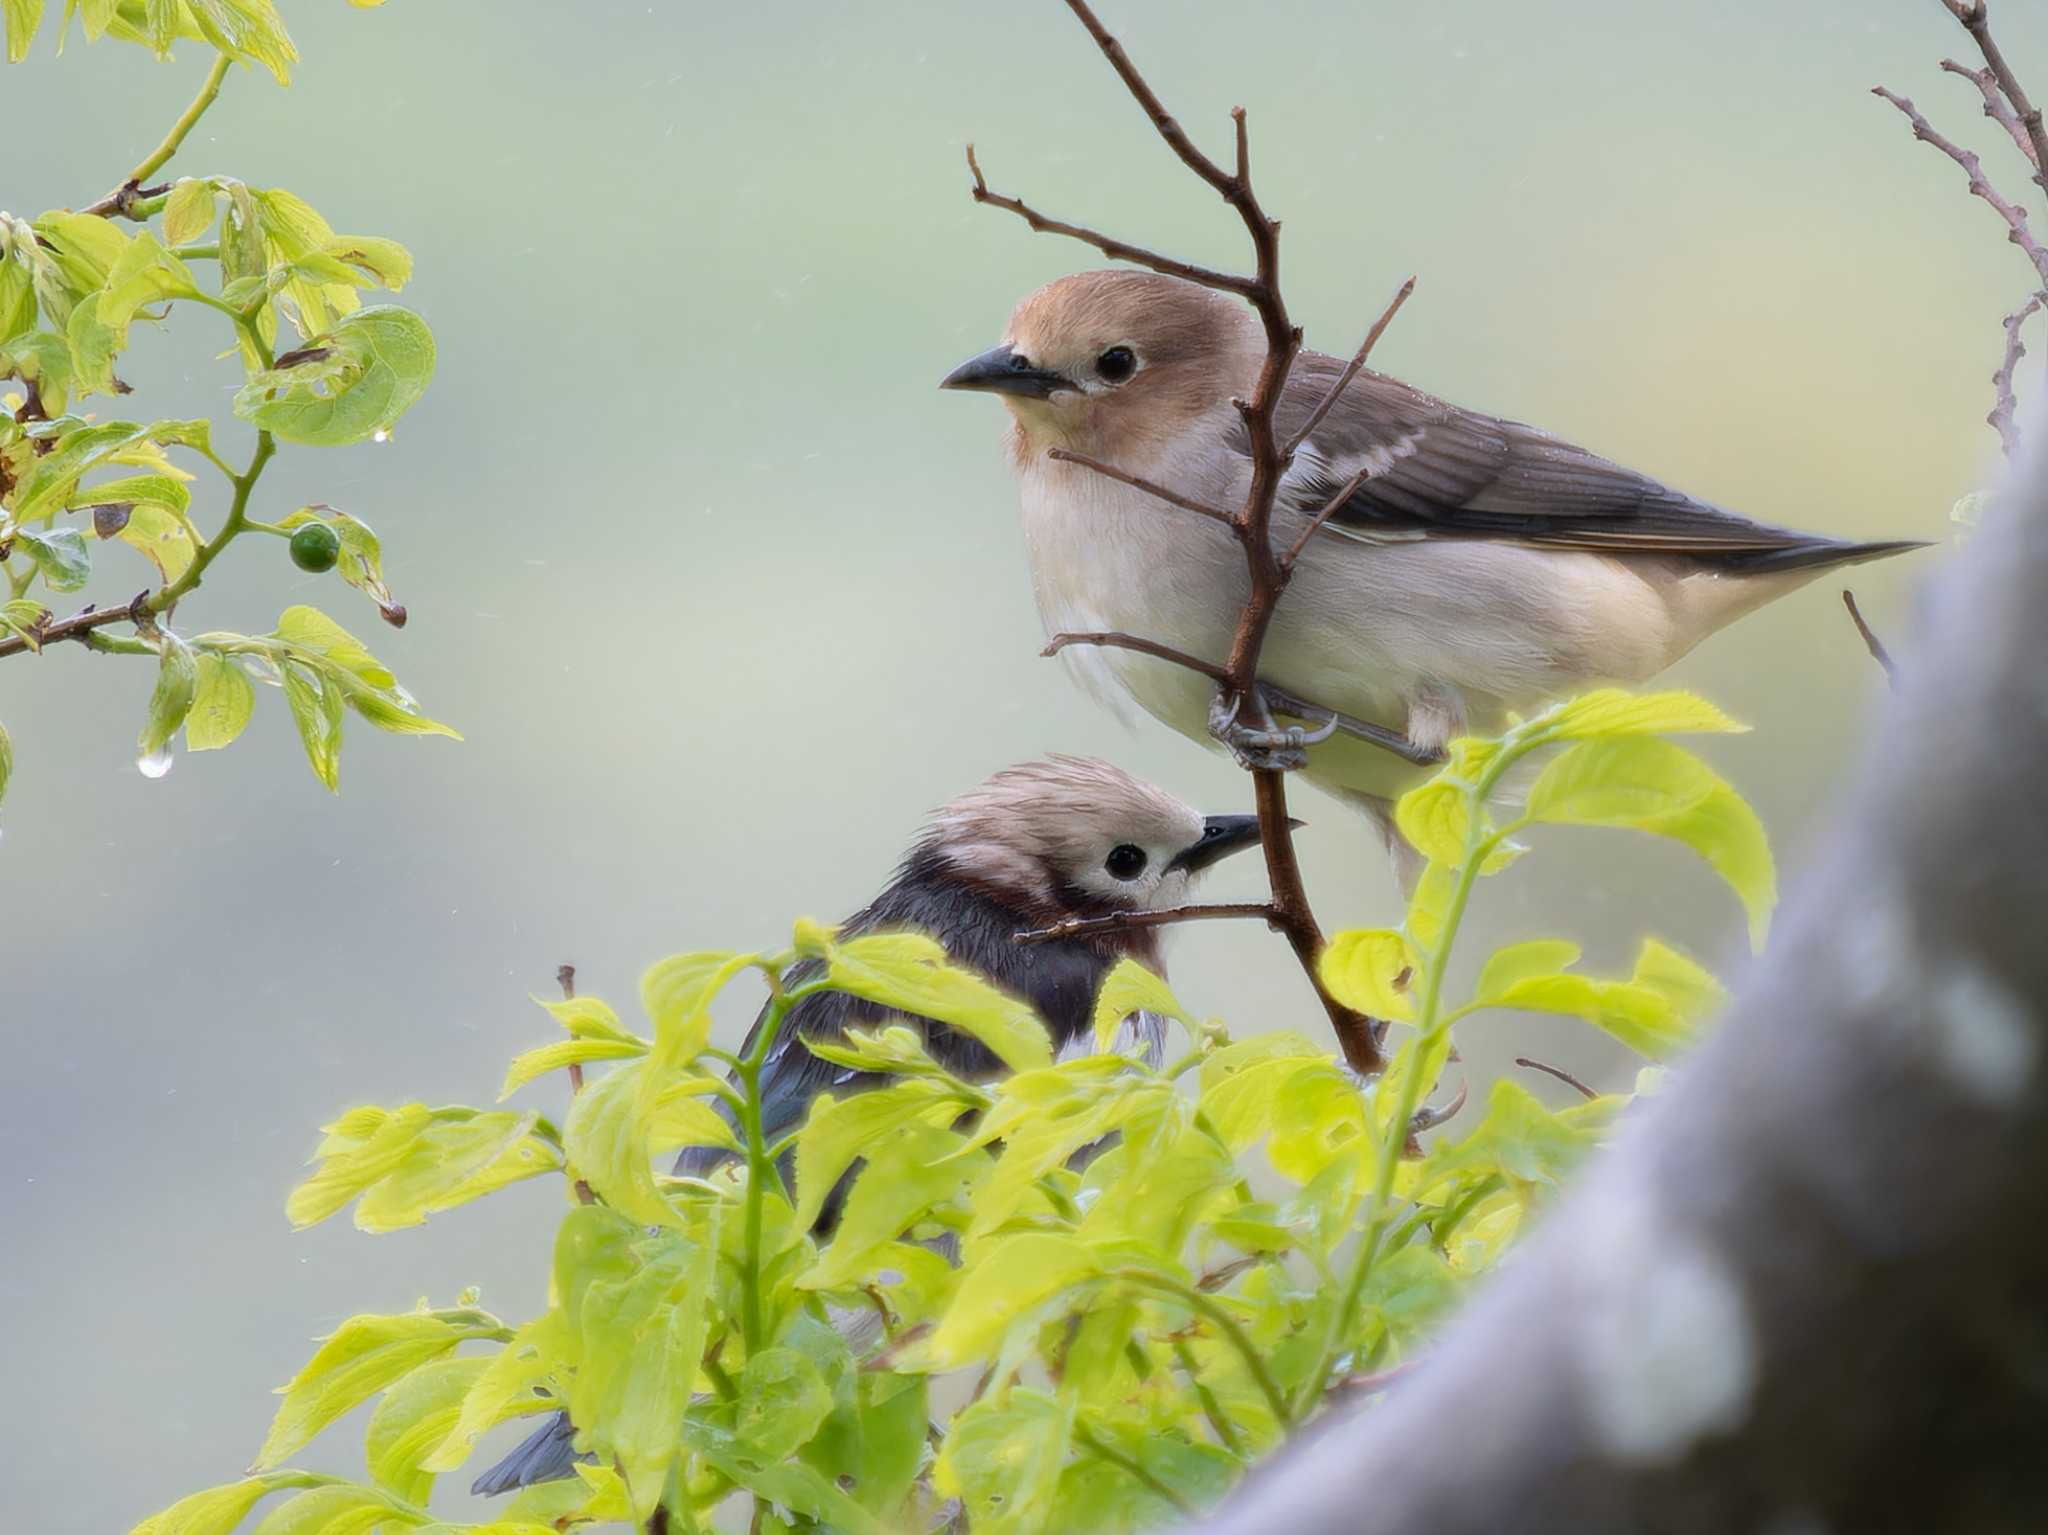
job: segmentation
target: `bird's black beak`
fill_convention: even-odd
[[[1257,815],[1238,814],[1206,817],[1201,840],[1175,856],[1168,868],[1195,875],[1225,857],[1258,844],[1261,839]],[[1291,820],[1290,825],[1298,827],[1303,823]]]
[[[1074,388],[1073,382],[1062,374],[1033,366],[1027,358],[1017,353],[1006,343],[972,358],[955,369],[941,381],[940,388],[986,391],[1038,399],[1047,398],[1057,390]]]

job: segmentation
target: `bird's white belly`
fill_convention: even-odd
[[[1626,566],[1596,556],[1446,540],[1375,544],[1324,536],[1309,548],[1277,610],[1262,653],[1260,677],[1303,698],[1438,744],[1455,733],[1498,730],[1510,711],[1523,712],[1592,681],[1645,677],[1666,663],[1665,606]],[[1216,664],[1224,662],[1248,584],[1242,553],[1229,531],[1086,471],[1061,467],[1022,475],[1024,526],[1037,604],[1048,634],[1109,631],[1145,638]],[[1063,652],[1081,684],[1116,708],[1124,695],[1169,726],[1207,745],[1212,683],[1175,663],[1121,649],[1072,647]],[[1330,788],[1381,797],[1395,796],[1428,774],[1378,747],[1341,734],[1311,751],[1309,776]]]

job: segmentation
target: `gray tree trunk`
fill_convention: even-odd
[[[1899,686],[1862,755],[1827,847],[1789,899],[1767,955],[1711,1039],[1593,1165],[1551,1218],[1383,1402],[1267,1466],[1205,1529],[1216,1535],[1320,1535],[1324,1532],[1675,1531],[1861,1532],[2048,1530],[2048,753],[2048,458],[2041,456],[1961,554],[1934,578],[1917,631],[1898,644]]]

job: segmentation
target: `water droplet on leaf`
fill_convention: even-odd
[[[169,773],[173,765],[174,754],[168,742],[154,750],[139,757],[137,761],[138,770],[146,777],[152,779],[161,779]]]

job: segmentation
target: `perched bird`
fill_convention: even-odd
[[[936,811],[886,888],[839,929],[843,938],[884,931],[918,930],[943,944],[951,959],[1035,1008],[1060,1059],[1093,1053],[1093,1007],[1104,976],[1124,956],[1163,974],[1159,926],[1019,944],[1016,935],[1063,921],[1174,907],[1184,902],[1197,878],[1218,860],[1259,842],[1257,818],[1249,815],[1202,816],[1177,798],[1102,761],[1057,756],[1004,769]],[[841,993],[820,993],[793,1008],[763,1070],[763,1135],[771,1143],[801,1124],[819,1094],[844,1094],[884,1085],[889,1077],[844,1068],[810,1053],[803,1041],[841,1039],[849,1028],[905,1023],[921,1030],[930,1054],[962,1077],[985,1080],[1001,1075],[1002,1065],[984,1045],[942,1024],[902,1014]],[[473,1483],[473,1492],[488,1495],[568,1475],[574,1461],[573,1426],[559,1413]],[[1114,1050],[1158,1064],[1165,1020],[1139,1012],[1125,1020]],[[677,1161],[677,1175],[703,1175],[734,1155],[714,1148],[687,1148]],[[815,1229],[829,1233],[838,1215],[851,1172],[827,1200]],[[785,982],[798,986],[819,972],[818,960],[792,966]],[[741,1051],[751,1050],[762,1022],[758,1017]]]
[[[1279,486],[1271,528],[1277,547],[1287,550],[1357,473],[1370,472],[1305,546],[1263,645],[1260,683],[1393,736],[1397,750],[1344,730],[1308,750],[1308,778],[1372,815],[1406,875],[1415,864],[1392,827],[1391,806],[1446,742],[1595,683],[1637,684],[1665,669],[1714,631],[1831,568],[1917,548],[1912,542],[1851,543],[1758,523],[1692,498],[1532,427],[1453,406],[1392,378],[1361,370],[1300,445]],[[1217,509],[1236,511],[1250,486],[1249,438],[1232,398],[1250,399],[1267,349],[1261,326],[1244,303],[1176,278],[1128,270],[1070,275],[1027,296],[1013,311],[1002,344],[953,370],[941,387],[999,393],[1013,418],[1005,442],[1021,491],[1024,529],[1037,604],[1047,633],[1118,631],[1221,665],[1250,581],[1231,530],[1052,453],[1078,453]],[[1073,647],[1063,652],[1088,687],[1113,705],[1122,693],[1186,736],[1211,739],[1212,683],[1176,663],[1126,649]],[[1277,438],[1284,447],[1343,373],[1339,360],[1303,351],[1277,407]]]

